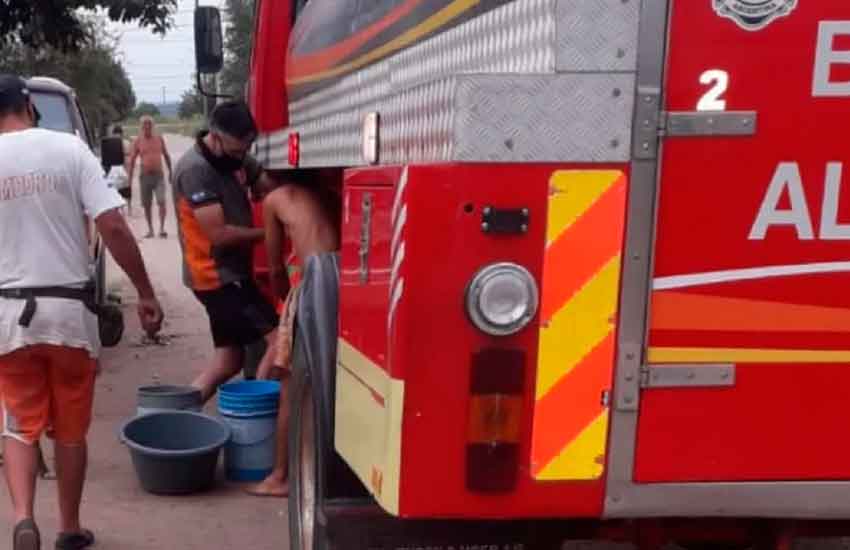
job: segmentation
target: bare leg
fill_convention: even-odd
[[[248,493],[257,496],[284,497],[288,495],[288,437],[289,415],[289,393],[290,371],[286,370],[281,380],[280,402],[277,420],[275,465],[273,470],[265,480],[246,489]]]
[[[16,524],[24,519],[33,518],[34,510],[34,501],[38,463],[38,451],[36,446],[27,444],[13,438],[5,437],[4,470],[13,506],[14,520]]]
[[[267,347],[265,352],[258,366],[256,376],[258,380],[265,380],[269,379],[272,371],[277,354],[277,328],[265,336]]]
[[[153,237],[154,233],[153,231],[152,214],[152,205],[146,203],[144,206],[145,217],[148,225],[149,230],[146,238]]]
[[[202,400],[205,404],[215,393],[220,385],[224,383],[241,371],[244,353],[242,347],[227,347],[225,348],[216,348],[212,365],[206,369],[193,381],[192,386],[201,390]]]
[[[164,237],[168,236],[165,230],[166,208],[166,204],[163,202],[158,204],[159,215],[160,225],[160,236]]]
[[[87,446],[85,442],[74,444],[63,444],[56,442],[55,447],[57,476],[58,480],[59,502],[61,520],[60,531],[64,533],[79,533],[81,529],[79,514],[81,501],[86,474],[87,460]]]

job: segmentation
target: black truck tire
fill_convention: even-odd
[[[323,493],[321,459],[322,452],[317,444],[321,437],[317,437],[321,428],[315,413],[317,409],[311,380],[306,368],[295,368],[290,384],[289,477],[289,514],[290,550],[324,550],[328,548],[326,534],[319,521]]]

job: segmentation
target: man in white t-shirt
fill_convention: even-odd
[[[3,408],[4,469],[13,505],[15,525],[13,548],[17,550],[38,550],[41,539],[32,515],[38,456],[36,444],[48,425],[55,441],[61,526],[56,548],[85,549],[95,542],[92,533],[80,526],[79,511],[87,460],[86,435],[91,421],[96,361],[100,348],[98,325],[85,285],[91,280],[90,255],[84,217],[93,220],[107,247],[139,292],[138,312],[143,328],[152,335],[159,331],[163,316],[134,238],[119,210],[125,204],[116,191],[108,187],[99,161],[77,136],[35,128],[36,111],[24,81],[16,76],[0,74],[0,392]]]

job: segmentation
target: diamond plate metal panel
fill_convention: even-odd
[[[576,73],[551,75],[461,75],[424,84],[395,95],[380,104],[381,119],[380,162],[386,164],[437,162],[622,162],[629,160],[634,81],[634,75],[627,73]],[[380,109],[377,103],[358,109],[340,112],[307,122],[271,136],[264,148],[281,152],[266,157],[269,168],[286,168],[286,135],[293,130],[300,133],[302,167],[363,165],[361,146],[362,121],[367,111]]]
[[[270,168],[288,168],[287,141],[289,132],[300,132],[302,167],[363,165],[361,146],[362,121],[369,111],[381,113],[380,163],[471,161],[508,162],[539,161],[626,161],[629,157],[634,78],[631,74],[598,74],[634,72],[639,0],[516,0],[349,76],[290,105],[292,127],[274,134],[258,144],[258,156]]]
[[[557,27],[556,69],[560,72],[577,72],[636,71],[637,59],[638,31],[640,0],[558,0],[556,9]]]
[[[558,161],[580,162],[627,161],[630,153],[630,135],[633,101],[634,76],[629,74],[565,74],[549,76],[510,76],[480,75],[460,78],[456,97],[453,160],[487,162],[535,162]]]
[[[366,103],[375,102],[390,93],[391,58],[370,66],[343,78],[333,85],[292,103],[290,107],[290,118],[292,124],[299,124],[334,112],[351,109]]]
[[[553,73],[555,69],[555,8],[556,0],[519,0],[487,13],[401,53],[393,59],[391,75],[392,79],[391,91],[398,92],[419,84],[458,74],[471,73]]]
[[[556,0],[517,0],[480,16],[342,79],[328,87],[292,103],[290,107],[291,123],[295,125],[339,111],[353,109],[391,94],[396,94],[420,84],[463,73],[553,73],[555,69],[556,24],[555,19]]]
[[[455,109],[455,93],[457,86],[457,78],[449,78],[404,91],[393,98],[382,114],[380,154],[381,162],[393,164],[412,162],[441,161],[451,160],[453,153],[453,133]]]

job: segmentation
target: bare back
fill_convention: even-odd
[[[313,194],[297,185],[288,184],[273,191],[265,199],[264,208],[271,209],[278,222],[283,226],[297,256],[303,261],[310,256],[335,251],[340,247],[334,223],[328,218],[328,214]]]

